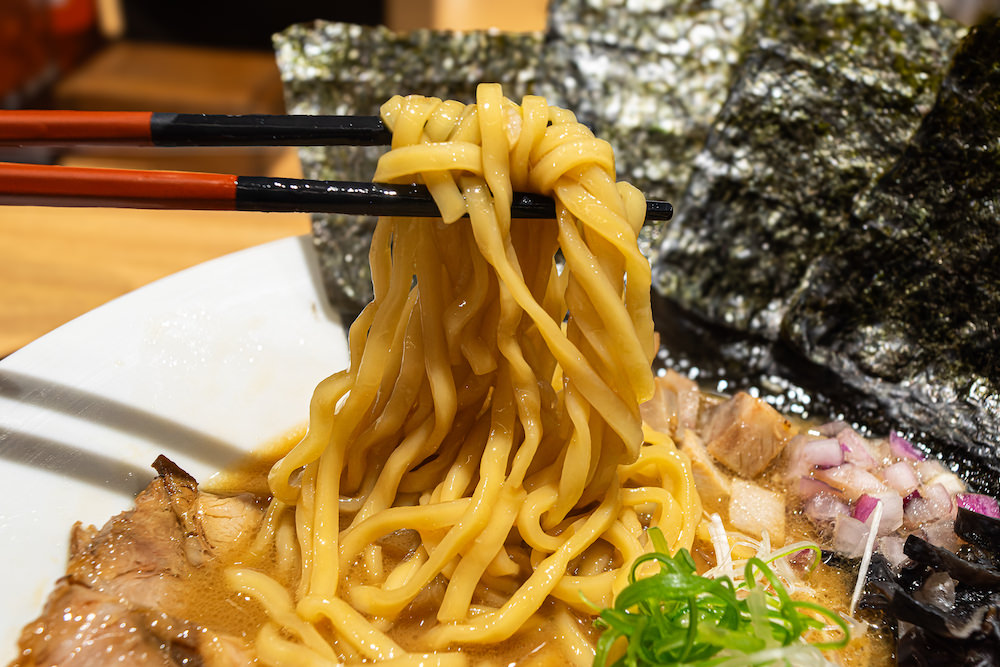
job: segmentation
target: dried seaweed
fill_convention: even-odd
[[[556,67],[546,67],[546,72],[564,70],[563,75],[549,80],[561,99],[615,149],[618,175],[640,188],[650,198],[678,201],[685,189],[695,155],[702,149],[711,125],[728,94],[732,67],[739,61],[742,36],[757,20],[763,0],[646,0],[642,2],[599,2],[592,0],[558,0],[551,3],[546,58]],[[647,225],[640,240],[643,248],[660,234],[659,226]]]
[[[814,267],[785,322],[786,337],[812,361],[833,370],[853,389],[874,396],[886,417],[945,445],[945,454],[966,470],[979,470],[978,485],[996,489],[1000,460],[1000,241],[997,231],[1000,218],[1000,22],[996,19],[973,30],[960,48],[936,102],[902,156],[882,178],[859,197],[842,244]]]
[[[904,0],[889,3],[829,2],[822,0],[774,0],[767,5],[754,46],[749,49],[737,73],[728,99],[716,121],[705,149],[694,159],[695,169],[685,195],[677,206],[677,221],[665,229],[660,251],[655,258],[660,292],[709,321],[776,339],[786,309],[814,258],[827,254],[843,236],[854,196],[895,161],[933,100],[958,30],[939,20],[927,2]]]

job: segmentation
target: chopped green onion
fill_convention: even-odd
[[[744,581],[737,585],[728,577],[713,579],[698,575],[691,554],[683,548],[672,557],[661,531],[652,527],[648,533],[655,550],[637,558],[631,568],[628,586],[618,594],[613,607],[602,610],[595,624],[603,631],[598,641],[594,665],[598,667],[676,666],[707,666],[730,667],[771,664],[826,664],[819,649],[842,648],[849,640],[848,624],[836,613],[816,603],[793,600],[779,578],[766,562],[757,557],[748,559],[744,567]],[[801,636],[809,630],[827,628],[831,623],[841,629],[841,638],[830,642],[807,644]],[[660,572],[644,578],[637,578],[638,568],[649,561],[660,564]],[[757,573],[768,585],[758,584]]]

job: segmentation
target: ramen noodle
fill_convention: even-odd
[[[241,566],[226,573],[231,585],[262,604],[268,616],[255,645],[264,663],[322,664],[334,660],[434,659],[443,664],[465,660],[462,649],[507,640],[545,606],[557,625],[611,604],[635,558],[651,548],[644,531],[659,526],[673,551],[691,547],[702,511],[687,462],[668,437],[643,429],[638,406],[654,393],[651,362],[656,348],[650,305],[650,268],[635,242],[645,215],[645,199],[633,186],[615,182],[613,152],[570,113],[529,95],[519,105],[504,97],[498,84],[482,84],[473,105],[418,96],[394,97],[380,111],[392,134],[392,149],[379,160],[375,181],[426,184],[441,213],[440,219],[381,218],[375,230],[370,257],[375,297],[349,330],[350,367],[320,382],[311,401],[309,431],[269,472],[272,500],[252,552],[276,563],[272,573]],[[551,195],[556,205],[555,220],[511,220],[510,207],[515,190]],[[428,616],[419,633],[403,634],[399,627],[420,609]],[[567,631],[565,641],[587,641]]]

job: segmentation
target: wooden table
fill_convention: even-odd
[[[0,358],[82,313],[154,280],[218,256],[277,239],[309,232],[309,218],[306,214],[158,211],[90,208],[0,207]],[[276,169],[281,175],[295,176],[298,167],[293,150]]]
[[[216,213],[95,209],[67,209],[0,206],[0,358],[90,309],[149,282],[214,257],[276,239],[310,232],[308,216],[301,214]],[[116,43],[56,86],[56,102],[64,108],[160,110],[223,113],[280,112],[280,83],[270,55],[226,53],[179,47]],[[484,0],[386,0],[387,26],[398,31],[416,28],[543,30],[546,22],[546,0],[510,0],[501,4]],[[255,161],[235,166],[218,150],[198,158],[194,165],[165,163],[161,153],[151,165],[140,153],[103,162],[92,155],[77,156],[69,163],[132,168],[184,169],[296,177],[301,175],[294,149],[271,164]]]

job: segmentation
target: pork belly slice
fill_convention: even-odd
[[[648,401],[640,405],[640,412],[644,421],[655,430],[673,436],[683,428],[694,428],[697,424],[701,401],[701,393],[696,383],[673,370],[668,370],[665,375],[656,378],[654,396]]]
[[[691,468],[696,487],[706,510],[710,512],[717,512],[722,510],[731,497],[732,482],[729,476],[717,465],[709,454],[702,440],[693,430],[685,428],[679,431],[677,438],[678,448],[688,456],[691,463]]]
[[[112,518],[103,528],[75,526],[70,541],[70,556],[66,574],[49,597],[40,617],[25,627],[19,641],[20,655],[11,665],[241,665],[253,661],[253,653],[240,638],[215,631],[191,620],[191,602],[199,592],[190,590],[191,580],[219,561],[226,562],[258,525],[263,511],[253,497],[247,495],[224,497],[198,490],[196,480],[162,455],[152,465],[159,474],[137,498],[135,508]]]
[[[792,424],[767,403],[744,392],[739,392],[727,401],[717,406],[712,410],[704,429],[707,450],[716,460],[735,473],[748,479],[756,477],[781,453],[787,442],[797,432]]]
[[[11,666],[31,665],[39,667],[125,665],[141,667],[163,667],[184,666],[225,667],[250,664],[255,657],[252,651],[238,638],[214,632],[202,626],[164,614],[132,606],[107,594],[70,581],[68,577],[59,581],[47,601],[41,617],[23,629],[19,642],[21,653]]]

